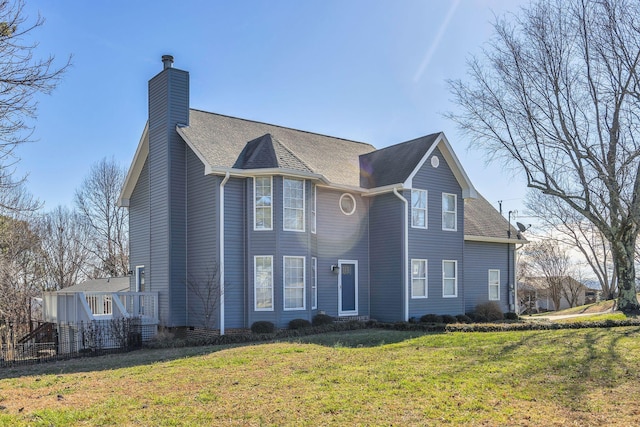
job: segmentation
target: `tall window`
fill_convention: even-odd
[[[272,256],[254,256],[254,274],[255,298],[254,309],[257,311],[273,311],[273,260]]]
[[[428,294],[427,287],[427,260],[421,259],[412,259],[412,298],[427,298]]]
[[[316,233],[316,201],[317,197],[316,195],[317,191],[316,186],[314,183],[311,188],[312,193],[311,196],[311,210],[310,208],[311,214],[311,225],[310,225],[312,233]]]
[[[284,310],[305,310],[305,257],[284,257],[283,261],[284,287]]]
[[[412,210],[412,227],[417,228],[427,228],[427,190],[412,190],[411,194]]]
[[[272,230],[272,177],[256,177],[254,180],[254,216],[255,220],[254,225],[254,230]]]
[[[500,270],[496,269],[490,269],[488,272],[488,276],[489,286],[488,288],[489,300],[500,300]]]
[[[311,263],[312,270],[312,274],[311,281],[312,279],[311,290],[311,301],[312,309],[316,309],[317,307],[317,258],[313,257],[312,258],[312,265]]]
[[[285,178],[283,181],[283,229],[287,231],[304,231],[304,222],[305,218],[304,211],[305,207],[304,196],[304,180],[292,179]]]
[[[143,292],[146,290],[145,285],[145,267],[143,266],[136,266],[136,292]]]
[[[456,194],[442,193],[442,230],[455,231],[457,230],[457,198]]]
[[[443,297],[457,297],[457,261],[443,260],[442,264],[443,270]]]

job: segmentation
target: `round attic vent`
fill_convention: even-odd
[[[431,164],[433,168],[437,168],[438,167],[440,162],[438,157],[434,155],[431,159]]]

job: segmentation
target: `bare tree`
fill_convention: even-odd
[[[597,279],[600,285],[604,299],[613,299],[617,293],[617,278],[612,260],[611,245],[597,228],[582,215],[567,205],[562,199],[548,196],[538,192],[529,192],[526,205],[541,221],[541,226],[546,232],[545,239],[554,239],[566,245],[577,249],[586,263]]]
[[[610,244],[618,282],[618,305],[624,312],[640,309],[636,295],[634,257],[640,219],[640,141],[638,137],[640,102],[640,3],[634,0],[572,0],[562,1],[540,0],[514,16],[497,19],[494,25],[495,35],[481,57],[469,60],[469,84],[459,80],[449,82],[455,100],[462,112],[449,115],[471,139],[473,145],[484,150],[490,160],[498,159],[524,172],[528,186],[560,199],[594,225]]]
[[[14,179],[14,166],[18,159],[15,154],[15,148],[30,139],[32,129],[27,120],[35,117],[37,106],[35,95],[39,93],[50,94],[58,84],[63,74],[70,64],[70,59],[60,67],[55,67],[53,55],[41,60],[33,57],[38,44],[29,40],[33,31],[44,24],[44,20],[40,15],[31,23],[25,13],[23,0],[0,1],[0,75],[0,207],[8,210],[27,209],[35,210],[37,204],[27,203],[23,200],[14,200],[24,195],[23,191],[13,191],[24,183],[24,178]]]
[[[89,236],[87,226],[78,213],[63,206],[59,206],[52,211],[42,216],[38,229],[42,246],[42,256],[46,279],[45,284],[46,290],[56,290],[71,286],[87,278],[88,274],[87,268],[91,255],[89,251]]]
[[[568,280],[571,269],[571,263],[569,255],[567,251],[560,247],[557,241],[550,240],[536,242],[530,243],[526,249],[526,255],[534,272],[539,276],[543,278],[548,295],[551,299],[554,305],[555,310],[559,310],[562,297],[567,295],[567,292],[571,295],[570,291],[566,291],[564,288]]]
[[[89,173],[75,194],[75,202],[82,218],[88,225],[91,235],[90,250],[98,261],[95,272],[90,275],[106,275],[114,277],[126,275],[129,271],[128,250],[128,210],[118,207],[117,201],[126,176],[125,170],[112,159],[105,158],[92,166]]]
[[[187,281],[187,286],[189,293],[192,297],[193,301],[189,310],[189,315],[193,317],[204,329],[212,329],[216,322],[216,315],[220,300],[221,295],[220,290],[220,272],[217,264],[214,264],[199,274],[189,273]]]
[[[42,272],[40,265],[39,249],[40,241],[28,221],[6,216],[0,216],[0,319],[3,324],[2,333],[4,341],[10,338],[17,338],[29,332],[31,299],[39,294],[38,284],[41,280]]]

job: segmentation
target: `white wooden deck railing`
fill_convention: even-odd
[[[124,317],[141,317],[149,323],[158,323],[158,307],[157,300],[159,295],[155,292],[68,292],[49,292],[43,295],[43,302],[44,320],[49,322],[60,323],[89,322],[87,321]]]

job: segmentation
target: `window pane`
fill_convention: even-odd
[[[493,285],[489,287],[489,298],[492,300],[498,300],[499,298],[499,287],[494,285]]]
[[[443,292],[445,296],[450,296],[455,295],[455,280],[453,279],[444,279],[444,290]]]
[[[444,195],[443,196],[443,210],[448,211],[455,211],[456,208],[455,203],[455,196],[450,194],[446,194]]]
[[[412,206],[412,226],[415,227],[426,228],[427,220],[427,194],[426,190],[412,190],[411,194]]]
[[[443,227],[447,229],[455,229],[456,227],[456,217],[455,213],[444,213],[443,217],[443,221],[444,221]]]
[[[273,309],[273,279],[272,258],[269,256],[257,256],[254,258],[255,274],[255,309],[260,310],[269,309]]]
[[[443,264],[444,272],[444,277],[449,278],[454,278],[455,276],[455,263],[449,261],[445,261]]]
[[[283,221],[284,230],[293,230],[300,231],[304,230],[304,181],[300,180],[286,179],[285,177],[283,187],[284,192]]]
[[[272,229],[272,222],[271,218],[272,214],[271,208],[272,200],[271,177],[255,177],[255,192],[254,196],[255,212],[255,229]]]
[[[424,279],[413,279],[412,284],[412,295],[415,297],[422,297],[426,296],[426,280]]]
[[[304,258],[294,257],[284,257],[284,309],[304,309]]]
[[[419,210],[416,209],[412,210],[412,225],[416,227],[424,227],[425,225],[425,213],[427,213],[423,210]]]

